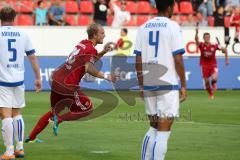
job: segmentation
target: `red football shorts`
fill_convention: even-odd
[[[84,117],[88,116],[92,111],[93,110],[93,106],[91,100],[85,94],[81,92],[79,87],[76,87],[73,91],[73,88],[69,89],[70,88],[65,88],[68,86],[62,86],[62,88],[59,88],[58,86],[57,90],[54,90],[53,84],[51,94],[50,100],[51,98],[51,103],[52,111],[53,113],[59,115],[60,119],[64,121],[68,121],[77,120]],[[70,89],[71,91],[71,92],[69,91]]]
[[[206,67],[202,66],[201,69],[202,67],[202,75],[204,78],[208,78],[212,76],[213,74],[218,72],[218,68],[216,67]]]

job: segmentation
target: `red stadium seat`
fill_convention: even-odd
[[[139,26],[145,23],[149,18],[149,16],[145,15],[138,15],[136,21],[136,25]]]
[[[113,16],[107,16],[107,25],[110,26],[112,25],[113,20]]]
[[[131,1],[126,1],[126,10],[130,12],[131,13],[136,13],[137,5],[135,2]]]
[[[175,3],[174,8],[174,14],[179,14],[180,13],[179,8],[179,7],[178,3]]]
[[[90,1],[81,1],[80,4],[80,12],[83,13],[89,13],[90,14],[94,12],[93,5],[94,4]]]
[[[230,17],[229,16],[225,16],[224,19],[224,23],[225,27],[230,27]]]
[[[23,14],[21,14],[17,16],[17,25],[25,26],[29,26],[33,25],[33,21],[32,16]]]
[[[77,24],[76,23],[75,15],[68,15],[67,13],[66,18],[66,22],[73,26]]]
[[[10,5],[18,3],[18,0],[6,0],[6,4]]]
[[[6,0],[5,3],[5,5],[9,5],[13,7],[14,8],[16,12],[20,12],[20,5],[18,4],[18,0]]]
[[[158,12],[158,10],[156,8],[152,7],[151,6],[151,10],[150,13],[155,14],[159,13]]]
[[[150,3],[147,1],[138,1],[137,4],[137,13],[144,13],[145,14],[150,13],[151,9]]]
[[[209,26],[213,27],[214,25],[214,17],[212,16],[208,16],[208,26]]]
[[[68,13],[78,13],[79,9],[78,8],[77,2],[75,1],[66,1],[65,6],[65,11]]]
[[[19,12],[25,13],[29,13],[33,12],[34,8],[33,6],[34,6],[33,2],[32,1],[24,0],[25,1],[20,1],[19,6],[20,4],[20,11]]]
[[[82,26],[86,26],[91,23],[91,20],[89,16],[87,15],[82,15],[78,17],[78,25]]]
[[[180,4],[180,12],[184,14],[186,14],[193,13],[193,9],[192,5],[190,1],[181,1]]]

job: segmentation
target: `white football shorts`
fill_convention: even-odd
[[[157,115],[158,117],[165,118],[179,117],[179,90],[173,90],[161,95],[151,96],[146,96],[146,93],[144,98],[145,104],[145,109],[147,114],[150,115]]]
[[[25,107],[25,87],[24,85],[20,85],[22,86],[10,87],[0,86],[0,107],[3,108],[21,108]]]

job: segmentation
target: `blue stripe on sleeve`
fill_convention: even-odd
[[[33,50],[26,51],[26,55],[28,56],[31,55],[35,53],[35,49],[31,49]]]
[[[180,54],[184,54],[185,53],[185,49],[184,48],[177,50],[171,53],[174,55]]]
[[[136,55],[142,56],[140,55],[142,54],[141,51],[136,50],[135,49],[133,53]]]

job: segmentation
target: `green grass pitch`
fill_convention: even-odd
[[[65,122],[59,126],[59,136],[55,137],[50,126],[38,137],[45,142],[40,144],[25,144],[26,160],[140,160],[142,140],[144,135],[148,128],[148,123],[145,119],[144,112],[144,103],[138,98],[137,103],[134,107],[130,107],[120,99],[119,106],[111,112],[99,118],[88,121],[83,121]],[[188,100],[181,105],[181,116],[176,122],[172,128],[172,133],[169,142],[168,151],[166,156],[166,160],[240,160],[240,91],[217,91],[215,100],[208,100],[207,95],[205,91],[188,91]],[[26,127],[25,134],[26,136],[36,123],[39,117],[49,109],[49,92],[36,93],[32,92],[26,92],[26,98],[27,106],[23,112]],[[101,101],[93,99],[94,105],[97,106]],[[3,153],[4,147],[1,142],[0,148]]]

